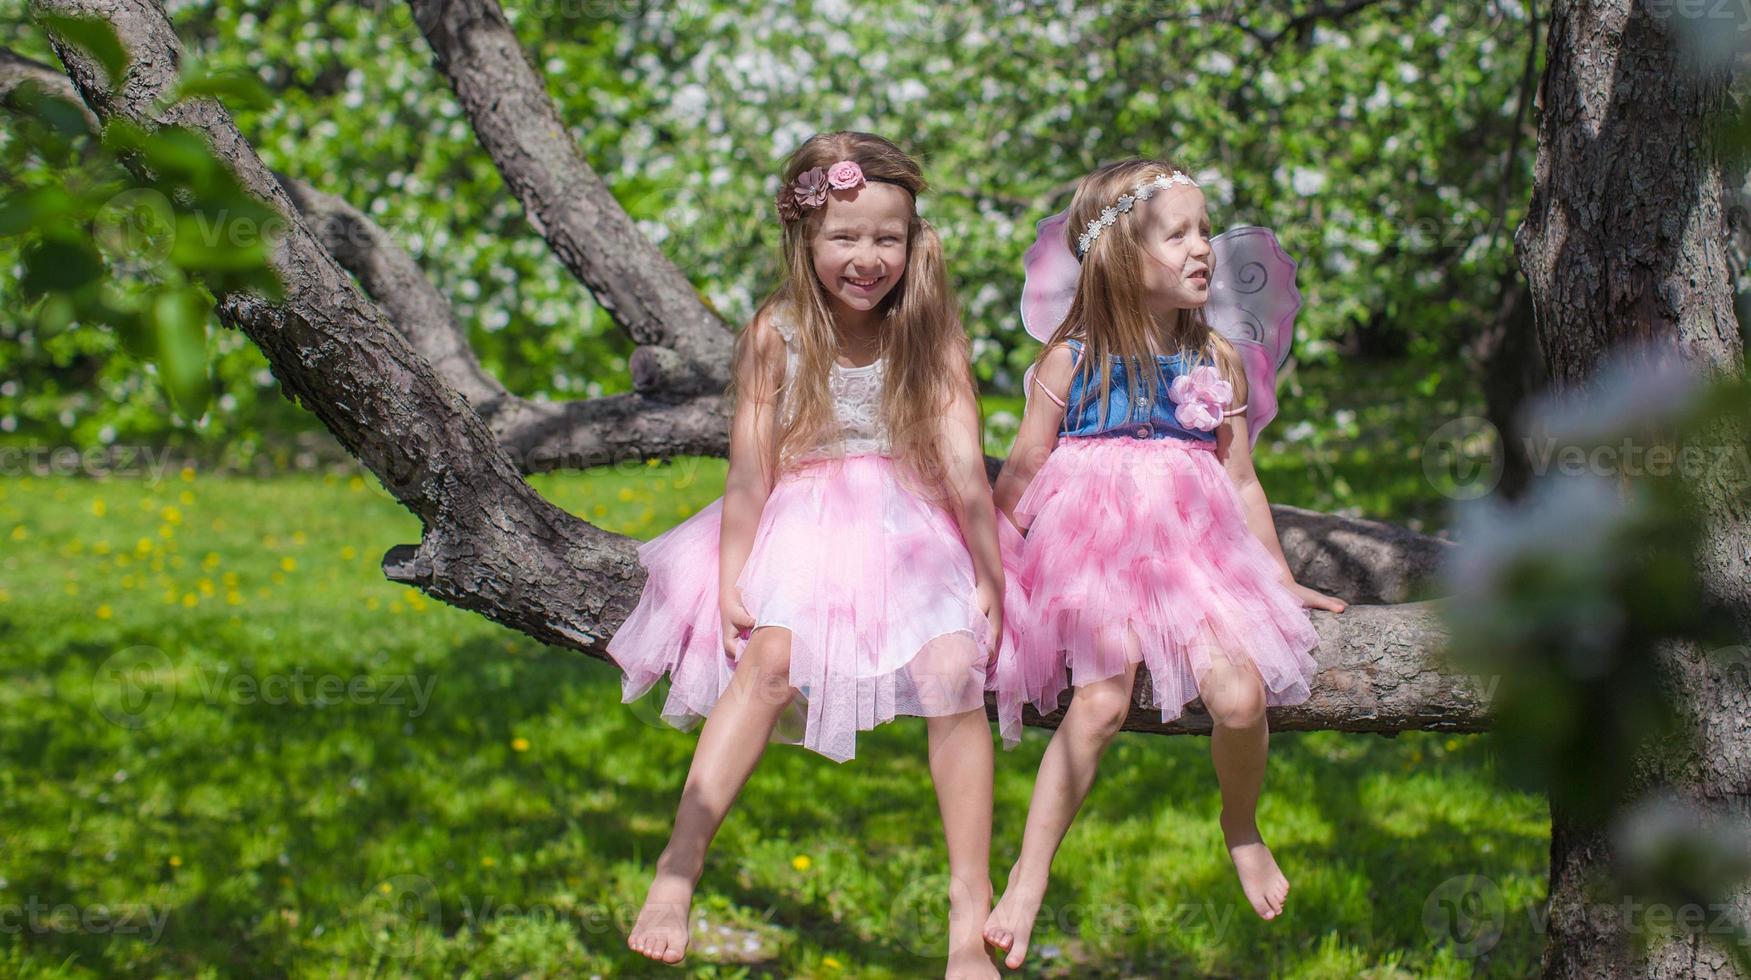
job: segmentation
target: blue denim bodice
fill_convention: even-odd
[[[1086,378],[1081,370],[1083,343],[1075,339],[1066,339],[1077,367],[1065,400],[1067,407],[1059,435],[1063,437],[1122,437],[1140,439],[1176,438],[1215,443],[1216,431],[1187,430],[1174,419],[1175,404],[1168,395],[1174,379],[1198,366],[1203,361],[1195,357],[1189,363],[1182,354],[1155,356],[1157,393],[1154,403],[1132,405],[1127,380],[1128,369],[1122,358],[1112,357],[1110,393],[1104,405],[1099,402],[1100,372],[1094,368]],[[1139,395],[1147,394],[1139,383]]]

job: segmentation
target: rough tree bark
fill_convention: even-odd
[[[1723,205],[1728,191],[1706,139],[1707,120],[1722,108],[1728,81],[1725,72],[1699,72],[1680,51],[1671,21],[1681,12],[1669,4],[1662,15],[1633,0],[1559,0],[1553,5],[1533,200],[1516,242],[1534,297],[1538,339],[1557,389],[1584,387],[1609,348],[1643,338],[1673,339],[1685,356],[1712,373],[1743,371],[1743,345],[1735,316]],[[1692,933],[1653,942],[1644,956],[1636,947],[1634,923],[1588,898],[1588,879],[1611,871],[1614,855],[1608,839],[1581,815],[1553,804],[1549,928],[1543,968],[1546,977],[1727,977],[1736,975],[1722,950]],[[1662,670],[1700,737],[1698,754],[1672,766],[1644,758],[1634,766],[1641,789],[1667,788],[1712,814],[1751,817],[1751,688],[1742,670],[1691,646],[1660,651]],[[1707,544],[1696,560],[1706,591],[1733,617],[1744,643],[1751,641],[1751,515],[1733,511],[1729,468],[1708,466],[1693,482],[1708,529]],[[1740,888],[1732,905],[1741,923],[1751,916],[1751,888]],[[1720,433],[1726,445],[1747,445],[1743,421]]]
[[[519,403],[467,351],[448,306],[393,242],[345,203],[279,179],[264,166],[221,106],[204,98],[161,108],[153,104],[174,82],[181,47],[161,7],[145,0],[36,0],[36,10],[105,18],[135,58],[125,77],[112,85],[100,66],[60,38],[50,37],[75,91],[100,120],[122,117],[148,128],[177,123],[201,131],[241,181],[287,220],[271,260],[287,285],[284,301],[273,305],[247,293],[220,296],[220,322],[243,332],[261,348],[286,392],[311,411],[424,525],[419,545],[393,547],[383,562],[387,576],[542,640],[596,655],[637,599],[642,580],[632,540],[602,531],[550,505],[520,478],[523,471],[681,452],[723,451],[720,391],[729,336],[669,262],[637,233],[575,150],[496,5],[414,3],[417,18],[487,150],[553,250],[641,345],[634,395],[561,404]],[[1388,525],[1279,507],[1286,551],[1305,582],[1356,601],[1397,604],[1353,607],[1342,616],[1312,614],[1322,640],[1315,700],[1295,709],[1273,709],[1274,728],[1392,732],[1415,729],[1477,731],[1488,727],[1488,682],[1450,673],[1437,656],[1445,638],[1433,602],[1405,602],[1424,588],[1449,544]],[[1193,707],[1178,725],[1164,727],[1150,710],[1134,709],[1128,727],[1143,731],[1208,733],[1210,721]],[[629,440],[610,440],[605,433],[624,425],[648,425]],[[533,461],[527,446],[566,447]]]

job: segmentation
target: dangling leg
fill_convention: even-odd
[[[1222,804],[1220,825],[1244,892],[1256,912],[1268,921],[1281,914],[1290,886],[1263,840],[1256,823],[1256,810],[1266,768],[1269,740],[1263,683],[1255,665],[1248,661],[1239,664],[1217,652],[1199,684],[1200,695],[1212,719],[1211,759],[1219,781]]]
[[[628,947],[655,960],[675,964],[683,958],[688,942],[691,895],[702,870],[707,848],[762,755],[783,710],[797,691],[789,686],[791,632],[787,628],[757,628],[747,642],[729,685],[712,709],[701,733],[682,793],[669,842],[657,860],[656,873],[628,941]]]
[[[986,952],[980,930],[991,908],[989,857],[992,812],[993,758],[990,724],[982,707],[959,714],[927,718],[931,775],[936,788],[949,859],[950,895],[947,978],[997,978],[999,974]]]
[[[963,640],[947,639],[928,643],[905,670],[926,716],[930,770],[936,791],[949,860],[949,912],[947,977],[953,980],[1000,977],[985,950],[981,929],[992,903],[989,858],[992,814],[993,756],[991,729],[984,708],[984,672],[969,662],[984,660],[984,654]]]
[[[1020,968],[1026,955],[1055,854],[1092,786],[1099,760],[1129,713],[1137,665],[1133,659],[1122,674],[1076,687],[1071,704],[1045,752],[1031,798],[1020,854],[1010,872],[1005,892],[985,924],[985,937],[994,945],[1009,952],[1004,962],[1012,969]],[[1125,641],[1133,655],[1137,647],[1136,636],[1127,628]]]

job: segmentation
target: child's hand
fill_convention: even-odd
[[[1305,607],[1342,613],[1348,605],[1340,599],[1317,591],[1290,580],[1286,583],[1290,589],[1301,601]]]
[[[754,618],[746,611],[737,590],[725,590],[720,602],[720,609],[722,620],[722,632],[725,654],[733,661],[738,660],[743,641],[754,625]]]
[[[975,593],[978,609],[986,619],[990,630],[990,649],[986,665],[988,670],[996,665],[1001,643],[1003,619],[1003,605],[1001,591],[989,582],[983,582],[976,585]]]

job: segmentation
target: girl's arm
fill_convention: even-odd
[[[1059,431],[1065,414],[1064,400],[1067,396],[1074,368],[1073,354],[1066,345],[1058,345],[1048,352],[1035,370],[1030,384],[1039,390],[1027,393],[1026,409],[1014,443],[997,480],[994,493],[995,504],[1019,530],[1014,513],[1015,506],[1057,444]]]
[[[1343,601],[1303,586],[1296,582],[1282,550],[1267,498],[1254,470],[1248,425],[1245,410],[1224,418],[1217,431],[1217,453],[1240,498],[1247,526],[1277,562],[1281,580],[1309,607],[1341,612],[1347,607]],[[1246,405],[1247,387],[1244,372],[1233,371],[1229,378],[1234,391],[1234,404]]]
[[[958,349],[954,375],[965,380],[957,383],[943,417],[939,437],[944,448],[945,483],[950,497],[950,509],[962,532],[974,566],[980,612],[987,617],[991,630],[991,655],[995,657],[1002,632],[1002,599],[1005,589],[1005,578],[1000,558],[991,489],[985,466],[979,412],[963,347]]]
[[[729,463],[723,499],[720,535],[720,609],[724,625],[723,634],[726,656],[739,657],[741,632],[755,625],[743,605],[736,583],[748,557],[763,508],[773,482],[776,459],[776,421],[777,393],[784,376],[785,354],[783,340],[763,313],[749,325],[750,336],[735,367],[738,393],[730,434]]]

